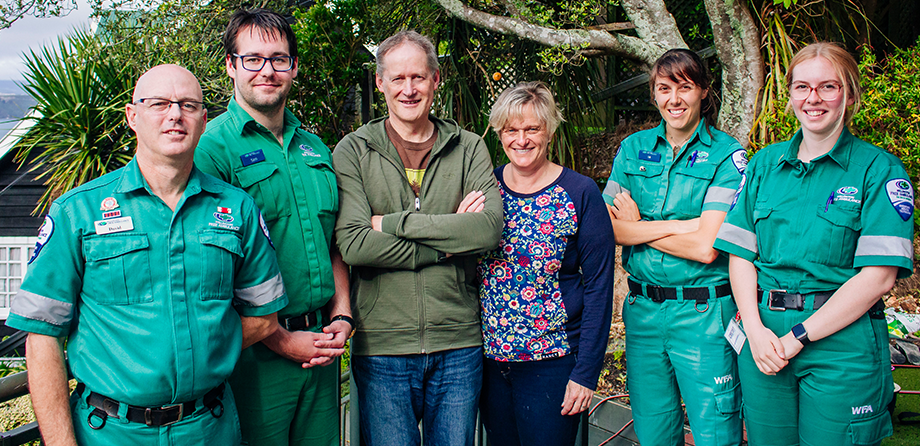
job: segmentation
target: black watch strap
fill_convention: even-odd
[[[351,332],[349,334],[349,339],[353,336],[356,330],[356,323],[352,317],[342,314],[334,316],[330,319],[330,323],[341,320],[346,322],[350,324],[351,328]]]
[[[809,338],[806,330],[803,325],[800,323],[792,327],[792,333],[797,340],[801,342],[803,346],[807,345],[811,342]]]

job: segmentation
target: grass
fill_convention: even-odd
[[[893,420],[894,431],[894,435],[882,441],[881,446],[913,446],[920,445],[920,424],[915,424],[911,425],[901,424],[898,420],[898,413],[907,412],[920,413],[920,395],[914,395],[900,394],[897,398],[895,412]],[[900,385],[903,390],[909,390],[920,391],[920,368],[896,368],[893,373],[895,382]],[[911,419],[920,421],[920,417]]]

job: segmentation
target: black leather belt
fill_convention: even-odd
[[[645,296],[651,299],[653,302],[660,303],[666,300],[678,300],[678,288],[670,287],[662,287],[654,285],[643,285],[628,278],[628,285],[629,289],[632,294]],[[727,283],[713,287],[716,295],[712,295],[709,287],[686,287],[680,288],[684,300],[694,300],[700,303],[704,302],[711,298],[718,298],[731,295],[731,285]]]
[[[221,400],[224,394],[225,383],[222,383],[205,394],[201,399],[159,407],[146,407],[127,405],[127,411],[125,417],[128,421],[156,427],[171,425],[195,413],[196,409],[196,403],[200,401],[201,408],[205,408],[211,410],[215,417],[220,417],[223,413]],[[120,418],[119,409],[122,403],[94,392],[89,392],[85,399],[88,404],[95,408],[88,418],[89,425],[94,429],[101,429],[105,424],[107,417]],[[79,382],[75,392],[81,397],[86,388],[85,384]],[[92,423],[93,416],[101,419],[101,423],[97,426]],[[215,413],[214,408],[221,407],[219,412]]]
[[[316,326],[322,319],[321,310],[314,310],[300,315],[287,318],[279,317],[279,324],[288,331],[304,331]]]
[[[779,311],[794,310],[801,311],[806,310],[806,296],[813,295],[813,304],[810,310],[817,310],[823,306],[837,290],[832,291],[806,294],[790,293],[783,290],[772,290],[768,291],[758,288],[758,303],[763,302],[765,297],[767,298],[767,308],[774,311]],[[879,299],[869,310],[870,316],[876,313],[885,311],[885,302]]]

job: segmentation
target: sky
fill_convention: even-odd
[[[36,18],[28,16],[14,22],[10,28],[0,30],[0,80],[12,80],[21,81],[25,79],[21,73],[26,69],[21,55],[31,49],[38,53],[43,46],[56,43],[58,36],[66,36],[75,26],[82,26],[88,29],[90,23],[89,16],[92,12],[90,7],[85,0],[77,0],[78,6],[65,17]]]

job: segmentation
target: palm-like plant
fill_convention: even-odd
[[[47,188],[35,210],[41,212],[59,195],[85,182],[125,165],[133,157],[134,135],[125,123],[124,107],[131,99],[134,77],[117,59],[105,57],[104,45],[97,39],[84,31],[76,31],[73,35],[58,40],[57,47],[44,47],[38,55],[33,51],[25,56],[26,68],[24,89],[38,102],[33,109],[40,115],[24,118],[33,120],[33,125],[17,145],[16,161],[21,165],[34,154],[31,170],[46,169],[38,178],[43,179]]]

